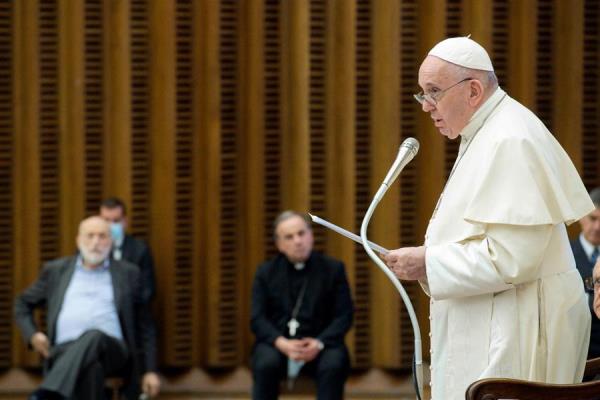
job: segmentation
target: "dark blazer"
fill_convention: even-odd
[[[142,299],[140,287],[140,275],[138,267],[128,262],[111,260],[110,265],[116,308],[126,344],[131,356],[131,368],[128,368],[129,376],[127,380],[126,393],[133,395],[139,391],[139,381],[143,372],[156,371],[156,331],[147,306]],[[26,342],[30,343],[31,336],[38,330],[33,317],[34,308],[45,307],[47,311],[47,323],[48,335],[51,345],[55,345],[56,333],[56,324],[65,293],[68,287],[74,272],[77,256],[72,256],[51,261],[45,265],[38,279],[20,295],[15,300],[14,309],[16,321]]]
[[[297,337],[314,337],[322,341],[325,346],[337,346],[344,345],[344,336],[352,325],[353,313],[353,304],[343,263],[326,256],[313,252],[305,264],[308,282],[306,292],[298,314],[300,325]],[[295,302],[290,295],[289,269],[290,263],[282,253],[263,264],[257,269],[252,292],[251,327],[257,342],[264,342],[272,345],[278,336],[289,337],[287,324],[290,319]]]
[[[600,357],[600,322],[593,309],[593,299],[594,293],[586,289],[588,293],[589,305],[591,313],[591,330],[590,343],[588,353],[588,359],[593,358]],[[578,237],[571,241],[571,246],[575,259],[577,268],[583,280],[592,276],[593,269],[594,265],[590,261],[581,244],[581,243]]]
[[[138,266],[141,272],[142,284],[142,298],[147,302],[151,301],[155,294],[156,285],[155,280],[154,262],[149,248],[145,242],[130,235],[126,234],[121,247],[122,255],[122,259]]]

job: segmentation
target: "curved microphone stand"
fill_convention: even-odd
[[[391,184],[397,177],[406,164],[416,155],[419,145],[416,139],[408,138],[402,144],[397,158],[373,199],[364,217],[361,225],[360,234],[362,244],[366,252],[373,261],[386,275],[400,294],[408,312],[414,333],[414,361],[417,399],[421,399],[421,395],[423,387],[422,344],[420,330],[414,309],[409,297],[399,280],[387,266],[375,253],[368,244],[367,232],[367,228],[373,213]]]

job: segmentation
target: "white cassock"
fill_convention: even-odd
[[[489,377],[504,377],[556,383],[581,382],[590,335],[590,316],[582,281],[576,269],[565,226],[593,211],[594,206],[569,157],[539,119],[499,88],[473,116],[461,134],[461,146],[455,166],[429,224],[426,236],[426,280],[420,283],[431,298],[431,326],[432,398],[436,400],[464,399],[466,387],[477,379]]]

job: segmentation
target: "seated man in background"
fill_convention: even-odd
[[[15,300],[14,310],[17,324],[26,342],[45,359],[45,375],[41,387],[30,396],[30,400],[51,399],[78,399],[83,400],[104,399],[104,377],[123,375],[126,383],[125,392],[128,399],[136,399],[139,392],[139,379],[143,371],[142,388],[145,393],[153,397],[159,393],[160,381],[156,371],[155,328],[146,304],[141,297],[139,269],[135,265],[121,261],[112,260],[108,257],[111,246],[111,241],[109,224],[97,215],[83,220],[80,224],[77,239],[78,255],[54,260],[45,265],[39,278]],[[39,331],[34,321],[33,314],[36,307],[46,307],[48,334]]]
[[[343,398],[344,387],[349,371],[349,355],[343,339],[352,325],[353,305],[343,263],[312,251],[313,237],[310,222],[306,215],[291,211],[286,211],[279,215],[274,222],[275,243],[280,253],[274,258],[262,264],[257,270],[252,290],[251,328],[256,336],[252,357],[252,367],[254,383],[252,397],[256,400],[268,400],[277,399],[279,392],[279,382],[287,370],[288,378],[293,379],[300,368],[316,379],[318,400],[334,400]]]
[[[126,233],[127,225],[127,210],[124,202],[120,199],[115,197],[104,199],[100,205],[100,216],[110,223],[110,229],[113,242],[111,253],[112,258],[117,261],[122,260],[130,262],[139,267],[142,279],[142,297],[146,303],[154,297],[156,284],[155,283],[154,262],[149,248],[145,242]]]
[[[575,259],[577,268],[585,284],[585,288],[588,295],[591,314],[592,315],[590,341],[587,359],[600,357],[600,320],[594,313],[594,287],[592,283],[592,271],[597,260],[600,249],[600,187],[594,189],[589,193],[595,208],[594,210],[579,221],[581,228],[581,233],[578,237],[571,241],[571,246]]]

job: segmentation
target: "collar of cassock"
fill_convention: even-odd
[[[461,138],[461,142],[469,142],[480,128],[489,116],[506,94],[499,86],[496,90],[486,101],[473,115],[468,123],[460,134]]]

